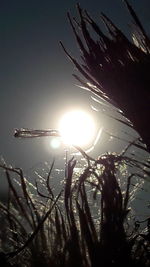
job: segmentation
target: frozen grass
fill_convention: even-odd
[[[138,169],[143,169],[143,163],[129,158],[123,154],[109,154],[103,155],[96,160],[90,158],[80,149],[87,162],[80,175],[76,175],[74,170],[77,163],[73,157],[66,166],[66,172],[63,189],[56,197],[51,188],[51,173],[54,166],[53,162],[47,177],[40,179],[34,186],[25,178],[21,169],[17,169],[1,165],[1,167],[5,172],[9,187],[8,201],[6,205],[0,203],[2,225],[1,236],[1,260],[8,262],[13,266],[43,266],[48,267],[63,266],[67,267],[78,266],[86,267],[107,266],[147,266],[150,264],[149,253],[149,219],[145,220],[147,227],[143,228],[142,223],[133,221],[129,207],[130,197],[133,193],[130,187],[133,180],[136,185],[138,173],[134,172],[129,174],[123,175],[121,170],[124,165],[133,167],[133,170]],[[45,193],[40,192],[41,188],[40,183],[45,186]],[[20,186],[19,191],[14,183],[14,178]],[[124,187],[121,186],[120,180],[124,180]]]
[[[80,56],[81,60],[75,58],[69,53],[67,51],[61,41],[63,49],[81,75],[81,77],[77,74],[73,74],[83,88],[92,92],[100,98],[104,110],[107,103],[114,106],[119,113],[122,112],[125,118],[121,121],[133,128],[140,134],[150,153],[150,127],[149,123],[150,111],[150,92],[149,88],[150,80],[149,70],[150,66],[150,40],[139,19],[135,12],[127,0],[124,0],[133,22],[132,25],[133,32],[131,32],[131,39],[127,38],[125,35],[105,14],[101,13],[101,19],[107,30],[107,34],[104,33],[87,12],[78,5],[77,6],[79,18],[72,18],[68,12],[68,18],[80,51]],[[84,79],[80,78],[83,76]]]

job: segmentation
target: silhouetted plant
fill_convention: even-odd
[[[68,163],[66,167],[66,173],[63,190],[55,197],[50,185],[50,177],[54,162],[45,180],[45,188],[47,193],[40,193],[38,182],[34,188],[24,176],[21,169],[17,169],[1,165],[6,174],[9,186],[9,194],[8,203],[5,205],[1,203],[0,206],[2,217],[5,221],[5,237],[2,241],[2,247],[5,253],[6,260],[10,262],[13,266],[40,266],[79,266],[86,267],[107,266],[142,266],[148,266],[149,262],[148,254],[149,252],[149,228],[145,229],[145,234],[138,223],[139,227],[134,229],[134,223],[129,222],[130,214],[128,204],[130,197],[130,188],[131,180],[137,178],[137,173],[134,172],[127,177],[122,177],[126,182],[126,188],[124,193],[117,176],[119,171],[119,180],[120,178],[120,166],[124,164],[133,166],[137,168],[143,168],[143,163],[136,160],[131,159],[124,155],[108,154],[103,155],[96,160],[89,157],[85,152],[80,149],[87,161],[87,166],[82,171],[81,175],[76,175],[74,169],[76,165],[76,160],[72,158]],[[16,175],[15,180],[20,183],[21,191],[19,194],[10,176],[13,172]],[[91,203],[93,199],[97,199],[97,216],[93,216],[93,205]],[[128,224],[132,226],[132,232],[127,230]]]
[[[126,4],[131,16],[134,21],[134,31],[132,34],[132,41],[127,38],[123,33],[105,14],[101,13],[101,18],[108,31],[108,35],[104,34],[100,27],[96,24],[89,14],[78,5],[79,21],[75,20],[77,19],[72,20],[69,13],[68,14],[69,21],[80,49],[82,62],[80,63],[68,53],[63,44],[61,44],[65,52],[85,79],[83,81],[78,75],[74,74],[75,77],[83,87],[89,90],[98,96],[104,101],[111,104],[117,108],[118,112],[123,111],[123,115],[129,120],[123,120],[124,123],[134,128],[140,135],[146,145],[149,152],[150,152],[150,128],[149,124],[150,110],[150,88],[149,90],[150,78],[149,72],[150,64],[150,40],[135,12],[127,0],[123,0]],[[92,36],[92,29],[99,39],[95,40]],[[89,30],[89,26],[91,27],[91,31]],[[79,30],[81,34],[78,33]]]

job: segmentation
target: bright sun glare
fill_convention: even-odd
[[[95,128],[94,122],[91,116],[85,112],[80,110],[75,110],[77,111],[71,111],[65,114],[61,119],[59,125],[59,130],[61,134],[63,141],[65,144],[70,145],[84,146],[89,144],[92,140],[94,138]]]

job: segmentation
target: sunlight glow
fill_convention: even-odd
[[[68,145],[72,145],[83,146],[87,145],[91,142],[94,137],[95,131],[95,127],[94,122],[91,116],[85,112],[80,110],[74,110],[76,111],[71,111],[65,114],[60,121],[59,126],[59,130],[61,134],[63,142]]]

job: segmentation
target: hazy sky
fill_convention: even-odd
[[[68,22],[66,16],[68,9],[74,16],[76,13],[75,4],[76,0],[57,0],[53,1],[43,0],[17,0],[2,0],[0,7],[0,30],[1,34],[0,55],[0,119],[1,132],[0,145],[0,153],[8,163],[28,169],[38,163],[49,159],[52,153],[45,140],[20,140],[13,138],[13,129],[22,127],[39,129],[56,127],[60,115],[66,110],[72,108],[84,108],[90,111],[90,106],[91,102],[90,95],[75,86],[76,82],[72,75],[75,70],[73,66],[64,54],[59,45],[59,40],[61,40],[71,53],[78,58],[79,52]],[[129,30],[130,19],[122,0],[102,0],[88,1],[80,0],[81,7],[86,8],[96,21],[99,22],[100,10],[105,13],[125,31]],[[146,27],[148,32],[150,32],[150,27],[149,23],[150,17],[150,0],[132,0],[131,2]]]

